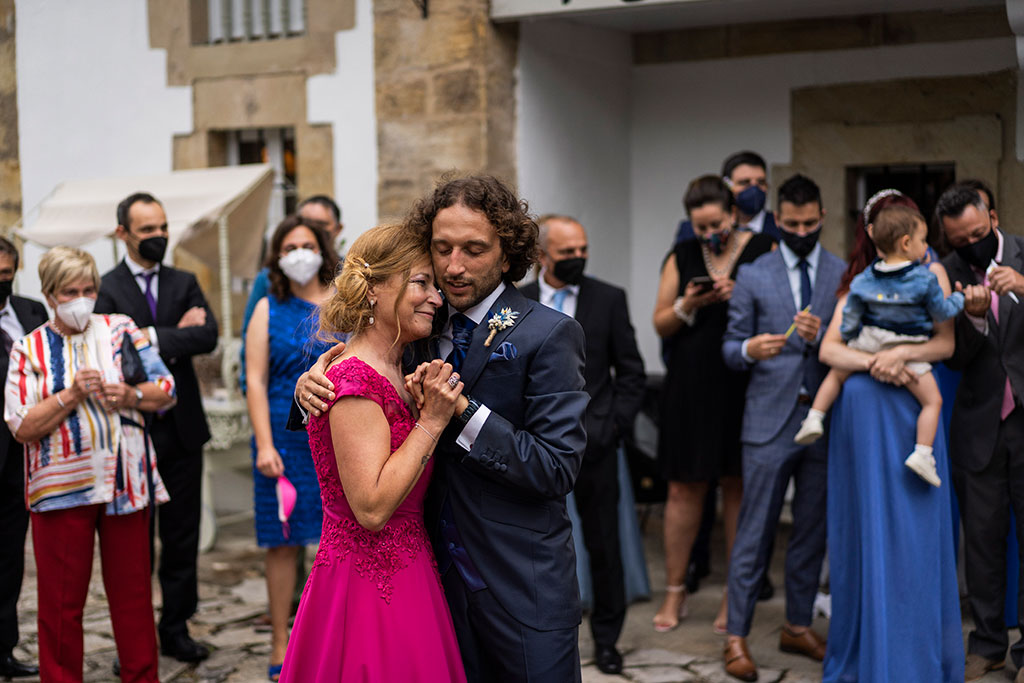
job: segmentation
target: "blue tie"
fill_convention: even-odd
[[[451,317],[452,327],[452,336],[453,348],[447,360],[453,367],[455,371],[461,371],[462,366],[468,352],[473,332],[477,324],[462,313],[456,313]]]
[[[798,266],[801,272],[800,289],[801,301],[800,310],[804,310],[811,304],[812,294],[812,286],[809,273],[809,265],[806,259],[800,259]]]
[[[564,306],[568,291],[566,287],[555,291],[552,297],[552,306],[560,312],[565,313]]]

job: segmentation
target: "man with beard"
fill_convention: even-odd
[[[161,548],[159,570],[163,606],[158,628],[162,654],[186,662],[199,662],[209,655],[208,649],[191,638],[186,627],[198,604],[197,558],[199,538],[202,449],[210,437],[191,357],[213,351],[217,343],[218,326],[193,274],[162,264],[167,245],[168,231],[166,215],[159,201],[147,193],[135,193],[118,204],[116,236],[124,242],[128,257],[103,276],[94,312],[128,314],[147,335],[174,376],[178,401],[172,409],[155,415],[148,424],[160,473],[171,499],[157,510]]]
[[[603,673],[616,674],[622,672],[622,657],[615,647],[626,615],[626,598],[618,519],[617,502],[619,498],[617,450],[622,437],[632,433],[632,426],[643,399],[646,377],[630,319],[624,290],[583,274],[588,252],[587,236],[582,224],[569,216],[549,215],[538,218],[541,271],[537,281],[521,288],[524,295],[576,319],[584,330],[586,339],[585,388],[591,399],[586,412],[587,447],[574,491],[584,541],[590,560],[589,569],[593,584],[593,607],[590,614],[590,624],[595,646],[595,663]]]
[[[19,640],[17,609],[24,571],[25,541],[29,518],[25,500],[24,449],[11,435],[7,426],[5,422],[0,427],[0,518],[3,522],[0,526],[0,678],[30,677],[38,675],[38,668],[20,661],[14,657],[13,651]],[[18,268],[19,255],[14,245],[6,239],[0,237],[0,341],[4,342],[0,362],[1,376],[6,378],[10,353],[13,342],[46,322],[48,317],[45,307],[40,302],[12,294],[13,279]],[[0,412],[4,399],[0,395]]]
[[[474,176],[444,182],[414,207],[404,224],[429,242],[435,275],[448,301],[435,320],[436,337],[422,343],[409,369],[433,358],[445,358],[459,374],[470,406],[455,416],[441,438],[425,514],[469,682],[534,681],[570,683],[581,679],[577,637],[581,615],[572,536],[564,499],[574,486],[586,445],[583,332],[577,321],[523,296],[512,283],[522,278],[535,258],[537,228],[526,207],[509,188],[491,176]],[[318,415],[333,388],[321,373],[332,354],[328,352],[296,386],[300,408]],[[418,372],[408,378],[414,397],[418,392]]]
[[[954,251],[942,259],[952,283],[965,294],[965,308],[955,321],[956,347],[947,365],[962,372],[950,424],[950,452],[955,486],[964,523],[965,565],[969,602],[975,626],[968,639],[965,679],[971,681],[1004,666],[1008,637],[1004,616],[1006,584],[1006,541],[1011,506],[1015,513],[1019,553],[1024,549],[1024,470],[1021,466],[1024,447],[1024,413],[1020,403],[1024,386],[1024,356],[1021,352],[1024,318],[1019,302],[1024,296],[1024,239],[1002,232],[992,196],[984,197],[975,186],[960,184],[947,189],[939,198],[934,213]],[[1010,653],[1018,672],[1015,681],[1024,683],[1024,642],[1017,641]],[[1018,587],[1018,625],[1024,624],[1024,585]]]
[[[722,347],[727,366],[750,373],[741,437],[742,445],[743,496],[729,569],[728,588],[728,638],[724,653],[726,673],[742,680],[756,681],[757,671],[746,642],[789,479],[795,478],[796,492],[792,505],[793,527],[786,554],[785,584],[787,612],[779,649],[823,660],[826,641],[809,628],[825,549],[827,445],[823,440],[806,447],[792,441],[828,368],[818,361],[818,343],[832,316],[844,263],[818,245],[824,215],[818,186],[808,178],[797,174],[780,186],[778,220],[781,230],[780,247],[739,269],[729,306],[729,320]]]

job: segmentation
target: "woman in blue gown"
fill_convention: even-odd
[[[964,653],[948,478],[939,489],[928,485],[902,464],[907,452],[913,449],[919,404],[903,385],[912,376],[904,367],[907,360],[939,362],[953,353],[952,320],[936,325],[934,338],[923,344],[910,344],[871,355],[845,347],[838,332],[845,299],[843,295],[821,344],[820,358],[828,365],[859,372],[849,378],[833,408],[830,429],[827,516],[832,612],[823,676],[826,683],[952,683],[964,680]],[[913,203],[895,191],[880,198],[873,197],[859,222],[858,241],[861,251],[852,255],[848,281],[875,256],[861,244],[867,241],[863,228],[885,206]],[[949,472],[945,434],[938,430],[933,452],[939,472]],[[950,283],[940,263],[930,266],[948,294]]]
[[[272,633],[268,679],[277,681],[288,641],[288,618],[297,578],[296,561],[300,547],[319,541],[322,521],[320,489],[306,432],[285,429],[297,379],[330,344],[317,339],[319,305],[330,297],[337,258],[324,231],[299,216],[289,216],[277,227],[269,244],[267,263],[270,285],[268,296],[257,302],[246,335],[247,401],[253,432],[252,444],[255,522],[258,546],[266,549],[266,576]]]

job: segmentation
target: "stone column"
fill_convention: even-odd
[[[1024,121],[1024,0],[1006,0],[1007,17],[1015,38],[1017,62],[1018,62],[1017,77],[1016,119],[1019,124]],[[1016,125],[1015,156],[1018,161],[1024,161],[1024,125]]]
[[[428,18],[424,19],[415,3],[408,0],[374,0],[376,104],[378,127],[378,201],[381,220],[395,219],[405,214],[415,199],[431,189],[442,174],[449,171],[490,173],[514,184],[516,177],[515,150],[515,89],[514,74],[518,30],[516,25],[495,25],[489,19],[489,0],[430,0]]]
[[[17,96],[17,80],[15,56],[15,0],[0,0],[0,233],[7,234],[13,224],[21,218],[22,211]]]

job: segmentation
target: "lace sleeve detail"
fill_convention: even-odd
[[[335,386],[336,401],[343,396],[358,396],[372,400],[380,406],[391,427],[391,447],[392,453],[403,443],[414,423],[410,411],[390,382],[370,366],[357,358],[351,357],[328,369],[326,376]]]

